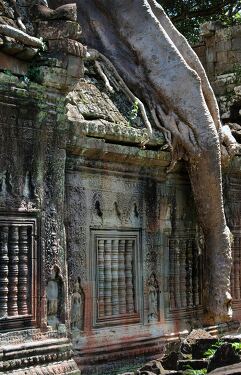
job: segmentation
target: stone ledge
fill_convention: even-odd
[[[117,142],[118,141],[124,143],[133,143],[139,145],[145,144],[146,147],[151,146],[158,146],[160,147],[165,145],[165,142],[163,134],[159,132],[154,132],[150,139],[148,139],[148,134],[146,129],[139,129],[129,126],[131,127],[124,126],[121,124],[112,123],[104,120],[88,121],[73,121],[72,122],[70,118],[71,124],[71,144],[76,145],[78,144],[78,139],[84,136],[89,136]]]

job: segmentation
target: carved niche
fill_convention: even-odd
[[[153,322],[157,322],[159,319],[159,287],[157,279],[155,273],[153,272],[150,276],[148,280],[148,321],[149,323]]]
[[[71,327],[72,331],[82,331],[84,326],[84,316],[85,296],[83,290],[81,286],[81,281],[79,277],[74,284],[73,292],[71,296]]]
[[[57,327],[59,323],[63,323],[64,317],[64,292],[63,279],[60,273],[59,267],[55,265],[52,270],[50,277],[48,281],[46,290],[47,300],[47,315],[48,325],[55,327]]]

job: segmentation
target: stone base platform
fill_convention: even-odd
[[[80,371],[72,358],[73,354],[72,347],[67,337],[61,338],[49,338],[37,340],[21,342],[12,344],[2,345],[0,347],[0,373],[6,374],[29,375],[44,375],[57,374],[76,375],[80,375]]]

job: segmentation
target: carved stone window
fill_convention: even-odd
[[[241,261],[241,238],[240,233],[237,229],[232,232],[234,239],[233,238],[232,249],[232,256],[233,262],[231,274],[231,296],[232,294],[234,308],[239,308],[240,310],[241,300],[241,269],[240,265]]]
[[[140,321],[140,303],[138,299],[139,294],[140,282],[139,275],[141,274],[139,269],[140,265],[139,258],[140,248],[138,231],[125,231],[103,230],[101,231],[92,231],[92,254],[93,252],[92,274],[95,281],[94,292],[95,297],[94,300],[94,321],[95,325],[100,326],[111,324],[134,323]]]
[[[36,264],[37,258],[35,242],[36,220],[23,217],[14,217],[12,218],[0,216],[0,329],[15,328],[33,324],[36,319]]]
[[[178,310],[180,312],[179,316],[182,317],[181,313],[185,314],[194,308],[201,307],[202,301],[202,255],[199,253],[195,237],[196,236],[189,234],[188,238],[185,234],[182,237],[181,233],[178,237],[169,239],[169,299],[170,313],[174,313]]]

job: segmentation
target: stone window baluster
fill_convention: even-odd
[[[111,265],[112,281],[112,293],[111,297],[112,309],[112,315],[118,315],[119,313],[119,305],[118,286],[118,240],[114,239],[116,240],[112,240],[112,261]]]
[[[237,280],[239,287],[239,299],[241,299],[241,265],[239,262],[238,276],[238,280]],[[240,263],[241,261],[241,237],[237,237],[237,250],[239,261]]]
[[[126,242],[126,246],[125,265],[126,285],[126,302],[127,312],[129,313],[133,313],[134,311],[134,303],[133,288],[132,271],[133,251],[133,240],[127,240]]]
[[[231,289],[231,295],[234,296],[234,264],[235,248],[235,242],[236,238],[234,235],[234,237],[231,250],[232,252],[232,260],[231,273],[230,277]]]
[[[192,308],[194,303],[194,295],[195,291],[193,269],[194,271],[195,266],[193,262],[195,259],[193,256],[193,249],[194,251],[193,241],[194,240],[190,239],[186,242],[187,266],[188,271],[187,273],[188,283],[188,287],[186,291],[187,299],[188,301],[187,306],[190,308]]]
[[[170,240],[169,246],[170,246],[169,258],[170,270],[169,284],[170,292],[170,309],[175,309],[175,276],[174,278],[175,272],[175,257],[174,253],[175,249],[175,240]]]
[[[176,241],[175,252],[175,270],[174,274],[175,282],[175,302],[176,308],[180,308],[181,307],[180,288],[180,253],[179,240]]]
[[[8,315],[10,316],[14,316],[18,315],[18,277],[19,273],[18,269],[19,265],[19,238],[18,227],[16,226],[10,226],[9,231],[9,242],[8,244],[9,250],[8,254],[9,258],[9,282],[8,305]]]
[[[8,278],[8,268],[9,264],[8,249],[8,227],[6,226],[1,226],[0,229],[0,318],[6,317],[8,313],[8,287],[9,283]]]
[[[184,308],[185,307],[187,306],[186,297],[186,275],[186,246],[187,244],[185,240],[180,240],[179,243],[180,244],[179,247],[180,248],[179,253],[180,275],[179,283],[180,287],[180,307]]]
[[[105,289],[104,290],[105,282],[104,263],[104,240],[100,239],[102,240],[98,240],[98,279],[99,283],[98,286],[98,314],[99,318],[103,318],[105,315],[105,303],[104,299]]]
[[[97,266],[96,281],[96,288],[94,292],[96,296],[94,300],[96,315],[96,325],[111,324],[117,324],[129,321],[133,323],[140,320],[137,301],[139,286],[137,287],[138,274],[135,274],[135,270],[139,268],[138,257],[138,232],[124,232],[109,231],[93,231],[94,235],[95,253],[93,253],[96,263],[93,262],[93,272],[96,272]]]
[[[125,314],[126,312],[126,294],[125,275],[125,242],[124,240],[120,240],[119,243],[119,270],[118,274],[119,282],[119,304],[120,314]]]
[[[28,314],[28,300],[27,302],[28,294],[28,245],[29,247],[28,240],[28,227],[26,226],[23,226],[19,227],[19,267],[18,290],[18,311],[19,315],[24,315]]]
[[[105,305],[105,315],[107,316],[111,316],[112,314],[111,293],[112,295],[111,284],[112,279],[111,270],[111,240],[107,239],[109,240],[105,240],[104,247],[105,252],[104,253],[104,258],[105,260],[104,265],[105,285],[105,293],[104,297]]]
[[[202,293],[202,257],[198,252],[195,238],[182,237],[178,238],[173,238],[169,240],[169,286],[170,306],[170,310],[183,309],[183,310],[192,308],[201,305]]]
[[[199,279],[200,275],[199,270],[199,262],[198,255],[194,240],[193,242],[192,251],[192,258],[193,270],[192,274],[193,290],[193,302],[194,306],[198,306],[200,304],[199,295]]]
[[[234,286],[235,284],[234,293],[234,298],[237,300],[241,299],[240,298],[240,285],[239,280],[240,282],[240,276],[239,274],[240,270],[240,261],[239,246],[239,242],[240,238],[238,237],[236,237],[234,241],[234,261],[233,259],[234,265]]]

